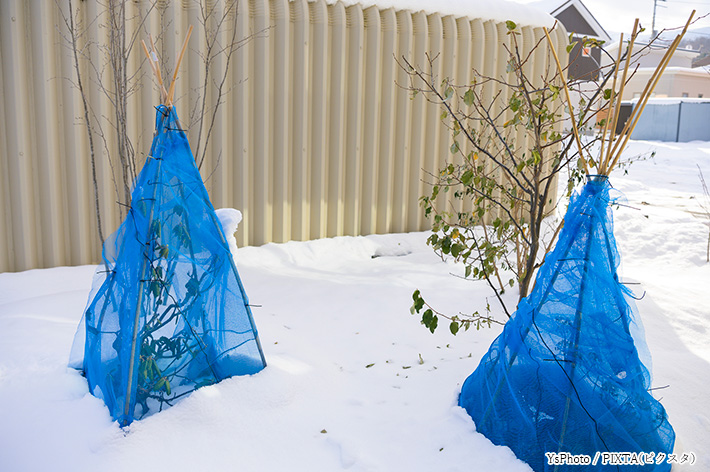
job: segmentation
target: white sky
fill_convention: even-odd
[[[584,4],[609,34],[613,37],[620,32],[625,32],[625,36],[631,32],[635,17],[639,18],[642,25],[650,32],[651,28],[654,0],[582,0]],[[658,2],[656,18],[656,30],[684,25],[692,9],[696,9],[696,18],[710,13],[710,0],[667,0]],[[691,29],[701,27],[710,27],[710,15],[694,24]],[[519,3],[529,3],[533,0],[515,0]]]

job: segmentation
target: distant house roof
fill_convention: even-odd
[[[566,30],[572,33],[576,36],[586,36],[606,41],[612,39],[609,35],[582,2],[581,0],[541,0],[527,5],[529,5],[544,11],[550,14],[563,24]]]
[[[694,60],[693,59],[692,66],[690,67],[695,68],[709,66],[710,64],[710,55],[705,55],[707,56],[700,57]]]

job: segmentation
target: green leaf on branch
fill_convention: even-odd
[[[450,99],[454,94],[454,90],[453,87],[449,86],[447,86],[445,90],[444,100],[446,101]]]
[[[441,241],[441,249],[444,254],[448,254],[450,253],[451,245],[451,238],[447,236]]]
[[[465,105],[469,106],[473,105],[475,98],[475,92],[474,94],[473,88],[469,88],[464,94],[463,100]]]
[[[434,333],[437,327],[438,323],[438,316],[434,315],[432,309],[428,309],[423,313],[421,323],[430,330],[431,333]]]
[[[458,322],[454,321],[452,321],[449,327],[452,334],[455,335],[458,333],[460,327]]]
[[[540,163],[542,159],[540,154],[538,150],[537,149],[533,149],[532,152],[533,160],[533,164],[536,165]]]
[[[433,312],[431,309],[427,309],[422,315],[422,322],[426,325],[428,325],[433,317]]]
[[[423,308],[424,304],[424,300],[421,298],[419,298],[414,304],[415,310],[418,312]]]
[[[509,100],[509,105],[511,109],[513,112],[517,112],[522,104],[522,101],[515,95],[513,95]]]
[[[420,312],[420,311],[423,307],[425,303],[423,298],[421,297],[420,292],[417,288],[413,294],[412,297],[414,302],[411,308],[410,309],[410,313],[412,314]]]

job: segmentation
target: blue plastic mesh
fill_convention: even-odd
[[[609,197],[610,186],[605,176],[594,176],[570,203],[558,243],[539,271],[532,293],[525,298],[473,373],[465,380],[458,403],[472,416],[478,430],[496,444],[509,446],[518,458],[526,462],[536,471],[638,470],[653,471],[670,471],[670,464],[639,466],[603,466],[601,459],[596,466],[549,466],[544,452],[563,452],[594,457],[596,452],[673,452],[675,435],[662,405],[649,394],[650,375],[640,360],[630,329],[634,316],[628,291],[617,279],[618,253],[614,237]]]
[[[112,415],[122,426],[172,405],[180,398],[201,386],[212,384],[230,376],[257,373],[266,365],[245,293],[224,236],[174,109],[160,106],[156,118],[156,129],[149,157],[137,180],[132,196],[132,205],[123,224],[104,244],[105,273],[95,280],[91,298],[84,315],[86,329],[83,368],[93,394],[104,400]]]

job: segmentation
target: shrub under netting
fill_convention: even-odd
[[[226,242],[225,236],[211,203],[174,109],[161,105],[156,116],[156,129],[150,154],[137,180],[128,215],[118,230],[104,243],[103,256],[105,264],[99,268],[84,315],[85,337],[83,368],[93,394],[104,400],[112,415],[122,426],[172,405],[179,399],[202,386],[212,384],[231,376],[257,373],[266,365],[246,295]],[[76,343],[83,341],[79,332]]]
[[[594,458],[596,452],[639,452],[672,453],[675,435],[663,407],[650,393],[650,373],[641,361],[634,339],[635,315],[629,298],[630,293],[617,279],[618,253],[614,237],[609,195],[610,184],[605,176],[593,176],[581,191],[570,203],[556,248],[548,255],[538,274],[531,294],[520,303],[519,307],[462,388],[459,403],[473,418],[477,429],[494,443],[510,447],[518,458],[526,462],[536,471],[640,470],[649,471],[669,471],[671,466],[665,463],[634,466],[603,465],[601,458],[596,466],[573,465],[563,466],[548,465],[545,452],[562,452]]]

